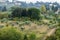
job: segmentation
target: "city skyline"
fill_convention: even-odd
[[[15,0],[16,1],[20,1],[28,3],[32,2],[33,3],[38,2],[36,1],[43,2],[52,2],[50,3],[56,2],[60,4],[60,0]],[[2,2],[7,1],[7,0],[0,0],[0,2]],[[14,0],[8,0],[8,1],[12,2]]]
[[[45,2],[53,2],[51,3],[56,2],[60,3],[60,0],[17,0],[20,1],[27,2],[27,3],[31,2],[35,3],[37,1],[42,2],[40,1]],[[13,0],[8,0],[11,1]]]

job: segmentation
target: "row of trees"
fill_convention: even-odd
[[[29,9],[23,8],[17,8],[12,12],[11,16],[14,18],[17,17],[21,18],[22,17],[29,17],[31,19],[37,19],[37,21],[40,17],[40,10],[36,8],[27,8]]]
[[[37,19],[37,20],[41,18],[40,14],[44,14],[49,13],[46,11],[48,11],[45,5],[43,5],[39,8],[41,9],[33,8],[22,8],[16,7],[12,7],[12,11],[13,11],[11,15],[14,19],[14,17],[20,17],[18,18],[25,17],[29,17],[31,19]],[[55,12],[59,9],[57,7],[51,6],[51,11]]]
[[[13,11],[11,15],[12,16],[8,15],[7,17],[9,18],[9,16],[15,18],[15,17],[19,17],[19,18],[23,17],[27,17],[31,19],[37,19],[37,20],[41,18],[40,12],[42,14],[46,14],[48,10],[47,9],[45,5],[43,5],[39,8],[41,9],[33,8],[20,8],[16,6],[17,7],[11,7],[11,11]],[[50,8],[54,11],[57,11],[59,9],[56,7],[52,6],[52,8]],[[3,11],[7,10],[6,9],[6,8],[5,6]],[[0,18],[3,17],[3,16],[0,17]],[[1,14],[3,15],[5,14]]]

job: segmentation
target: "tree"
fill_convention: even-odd
[[[5,5],[2,9],[2,11],[7,11],[6,7]]]
[[[27,11],[25,7],[22,11],[21,16],[23,17],[27,17]]]
[[[13,10],[12,15],[12,17],[16,17],[20,18],[23,17],[27,17],[27,12],[26,8],[15,8],[17,9]]]
[[[12,11],[16,9],[16,8],[20,8],[17,6],[12,6],[10,9],[10,11]]]
[[[52,5],[52,9],[55,13],[58,9],[59,8],[55,5]]]
[[[32,19],[37,19],[37,21],[40,17],[40,10],[36,8],[29,8],[28,11],[28,17],[30,17]]]
[[[40,8],[41,13],[46,13],[46,9],[45,5],[42,5]]]
[[[23,9],[21,8],[15,8],[17,9],[13,10],[12,15],[12,17],[19,17],[20,19]]]
[[[56,12],[58,9],[58,7],[56,6],[54,11]]]

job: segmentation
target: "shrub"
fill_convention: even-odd
[[[24,36],[24,40],[28,40],[28,38],[26,34]]]
[[[29,37],[30,40],[36,40],[36,34],[32,33],[31,33]]]
[[[22,32],[21,32],[17,29],[13,27],[2,27],[4,28],[0,29],[0,40],[22,40],[23,38]]]
[[[8,18],[8,15],[10,14],[6,13],[0,13],[0,19],[7,18]]]

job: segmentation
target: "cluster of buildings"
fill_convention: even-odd
[[[60,7],[59,3],[55,2],[54,3],[48,2],[41,2],[37,1],[36,3],[29,2],[31,3],[21,2],[23,1],[12,0],[12,2],[11,2],[8,0],[0,0],[0,10],[2,10],[2,8],[6,7],[7,9],[13,6],[18,6],[26,8],[27,6],[27,8],[32,7],[37,7],[38,8],[43,4],[48,8],[49,8],[51,4],[56,5],[59,9]]]

